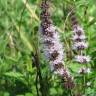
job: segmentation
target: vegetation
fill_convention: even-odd
[[[75,87],[71,89],[66,89],[60,77],[50,71],[49,62],[47,62],[45,57],[43,53],[41,38],[39,34],[40,33],[39,29],[40,23],[40,16],[41,10],[40,5],[42,0],[0,0],[0,96],[96,96],[96,17],[96,4],[95,6],[96,0],[51,0],[52,2],[50,5],[50,14],[51,12],[53,22],[57,29],[60,34],[60,38],[62,43],[64,46],[64,51],[66,55],[66,57],[64,57],[65,66],[67,67],[70,72],[71,76],[75,78],[73,80],[75,84]],[[78,64],[80,63],[74,61],[74,54],[78,53],[72,49],[72,30],[71,26],[70,17],[69,6],[73,6],[75,12],[76,18],[77,18],[79,23],[83,28],[86,36],[86,41],[90,44],[88,45],[89,47],[85,50],[83,52],[91,57],[91,61],[89,63],[85,64]],[[85,68],[86,68],[86,70],[84,69],[82,73],[80,69]]]

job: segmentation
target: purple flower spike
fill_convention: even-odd
[[[71,85],[74,85],[72,78],[68,72],[69,71],[65,71],[67,70],[64,66],[64,55],[63,46],[61,42],[60,41],[59,34],[56,27],[52,22],[50,14],[48,10],[49,6],[49,4],[48,0],[43,0],[41,6],[42,11],[41,14],[41,18],[40,31],[42,38],[43,45],[44,47],[43,49],[46,57],[49,63],[51,71],[58,75],[62,78],[65,79],[65,78],[67,79],[66,84],[66,86],[69,86],[66,88],[70,88],[75,87]],[[70,79],[70,83],[69,85],[69,81]]]
[[[90,61],[90,57],[88,56],[82,56],[82,52],[83,50],[88,48],[88,44],[85,39],[86,39],[86,37],[83,29],[78,23],[77,19],[75,15],[75,11],[74,13],[73,9],[71,9],[71,12],[70,16],[72,25],[73,33],[72,39],[73,41],[73,46],[72,44],[73,50],[74,50],[81,53],[78,54],[80,55],[75,56],[75,61],[77,61],[79,63],[88,63]],[[76,22],[76,23],[75,24],[75,22]]]

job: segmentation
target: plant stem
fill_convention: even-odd
[[[36,84],[37,96],[39,96],[38,84],[38,72],[36,75]]]
[[[46,96],[45,92],[44,91],[44,87],[43,80],[40,67],[39,56],[38,55],[38,51],[36,51],[36,55],[34,56],[36,68],[37,68],[37,74],[39,78],[40,87],[40,91],[42,95],[42,96]],[[38,93],[37,92],[37,94],[38,94]]]

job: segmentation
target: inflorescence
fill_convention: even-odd
[[[83,54],[83,50],[87,48],[88,48],[88,42],[86,42],[86,37],[83,29],[79,24],[75,15],[75,13],[73,9],[69,9],[71,10],[71,12],[70,16],[72,25],[73,33],[72,39],[73,41],[73,47],[72,45],[73,50],[79,51],[77,52],[80,53],[75,56],[75,61],[79,62],[80,63],[88,63],[90,60],[90,56],[86,56]]]
[[[67,70],[64,66],[64,59],[63,61],[64,57],[63,46],[61,42],[60,41],[59,33],[58,32],[56,26],[55,27],[51,19],[51,17],[49,11],[49,5],[50,1],[49,3],[50,0],[42,0],[41,6],[41,10],[42,10],[41,14],[40,18],[41,17],[40,31],[42,38],[42,43],[43,41],[44,50],[43,48],[46,57],[50,65],[50,67],[51,71],[55,73],[55,74],[59,74],[58,75],[63,78],[61,79],[65,81],[64,82],[65,88],[70,89],[74,87],[73,79],[72,78]]]

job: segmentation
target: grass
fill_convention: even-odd
[[[92,60],[89,64],[85,65],[81,65],[76,63],[69,56],[66,56],[65,60],[66,64],[65,65],[69,68],[72,75],[74,76],[76,84],[76,88],[71,90],[66,90],[63,86],[63,84],[57,76],[53,75],[50,71],[48,64],[45,59],[41,48],[40,52],[38,52],[41,45],[39,41],[38,35],[39,33],[38,29],[40,24],[40,6],[41,0],[0,0],[0,96],[42,96],[45,94],[45,96],[73,96],[74,93],[77,94],[80,92],[82,95],[80,96],[95,96],[96,92],[96,39],[96,11],[95,13],[96,7],[95,5],[96,1],[94,0],[53,0],[53,2],[51,5],[52,18],[60,33],[62,42],[65,46],[65,51],[67,54],[71,54],[73,57],[73,53],[74,53],[71,49],[70,41],[71,32],[71,28],[69,20],[69,13],[67,9],[70,4],[74,5],[76,10],[76,14],[78,18],[79,23],[83,26],[84,29],[89,43],[89,47],[85,52],[90,55]],[[91,68],[91,73],[83,75],[78,74],[78,69],[83,66],[86,66],[90,68]],[[36,56],[39,56],[38,60],[40,61],[39,70],[36,66],[34,62],[35,62]],[[40,73],[38,76],[38,69],[39,71],[40,69],[42,81],[40,78]],[[88,82],[90,82],[91,86],[87,86]],[[41,85],[42,86],[44,87],[40,89]],[[43,91],[43,95],[42,94]]]

